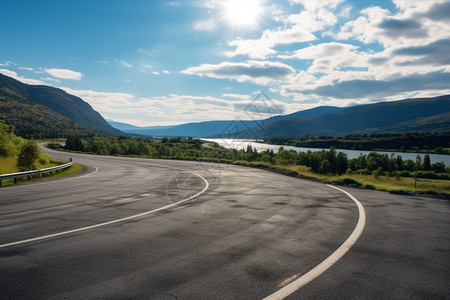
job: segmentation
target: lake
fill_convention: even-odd
[[[231,149],[244,150],[250,145],[252,148],[257,150],[258,152],[268,150],[272,150],[276,153],[280,147],[282,147],[287,150],[294,150],[298,152],[307,152],[308,150],[313,151],[329,150],[330,149],[295,147],[291,146],[277,145],[266,144],[257,142],[255,140],[235,139],[205,138],[204,140],[202,137],[202,140],[214,142],[226,148]],[[450,166],[450,155],[434,154],[429,154],[431,163],[442,162],[448,167]],[[366,155],[373,151],[348,150],[344,149],[335,149],[339,152],[347,154],[348,158],[351,159],[359,157],[362,154]],[[416,157],[419,153],[393,152],[387,152],[377,151],[375,152],[389,154],[394,153],[395,157],[397,157],[397,155],[401,156],[403,160],[409,159],[415,161]],[[423,161],[424,153],[420,153],[420,155]]]

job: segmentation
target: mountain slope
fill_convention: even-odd
[[[390,102],[383,102],[372,104],[349,107],[338,111],[313,117],[292,116],[288,116],[269,123],[262,128],[250,131],[241,132],[241,137],[255,137],[259,138],[280,137],[302,137],[306,135],[315,136],[332,136],[356,133],[391,132],[405,132],[404,127],[409,131],[450,130],[450,123],[444,116],[436,117],[450,111],[450,95],[431,98],[410,99]],[[440,124],[433,124],[436,122]]]
[[[53,111],[44,105],[19,98],[16,96],[4,96],[0,89],[0,119],[15,127],[15,133],[20,136],[26,138],[55,138],[64,137],[68,135],[79,135],[94,134],[95,131],[73,121]]]
[[[327,106],[323,106],[301,111],[285,116],[276,116],[262,120],[243,120],[207,121],[195,123],[188,123],[179,125],[163,126],[139,127],[120,122],[108,121],[113,127],[127,133],[154,136],[167,136],[171,137],[176,136],[207,137],[228,137],[237,138],[240,132],[260,127],[289,116],[316,116],[332,112],[340,111],[343,108]]]
[[[158,137],[166,136],[169,137],[181,136],[188,137],[212,137],[233,130],[241,131],[255,126],[256,125],[254,121],[209,121],[194,123],[189,123],[178,125],[166,126],[137,127],[128,124],[113,122],[110,121],[110,124],[126,133],[144,135]]]
[[[64,132],[72,132],[74,128],[78,131],[83,131],[87,134],[97,131],[109,134],[120,134],[120,132],[107,123],[100,114],[93,109],[88,103],[77,97],[69,94],[62,90],[53,87],[36,85],[27,85],[7,76],[0,74],[0,96],[2,99],[2,118],[9,123],[15,126],[18,131],[23,131],[24,122],[19,122],[21,112],[29,117],[26,125],[38,128],[48,133],[50,131],[46,127],[51,126],[52,122],[59,124],[58,129],[60,133]],[[14,110],[10,105],[15,102],[19,102],[17,109]],[[9,109],[4,108],[8,105]],[[48,121],[44,121],[47,117]]]

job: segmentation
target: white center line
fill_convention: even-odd
[[[205,186],[203,190],[194,195],[187,198],[179,201],[175,203],[149,211],[126,217],[106,222],[84,227],[66,231],[56,233],[23,240],[4,244],[0,244],[0,248],[4,248],[23,244],[38,241],[47,239],[79,232],[97,228],[105,226],[138,218],[175,207],[181,204],[197,197],[205,192],[209,187],[209,183],[204,177],[199,174],[189,171],[193,174],[199,177],[205,182]]]

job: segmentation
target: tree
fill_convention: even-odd
[[[319,169],[319,173],[324,174],[328,173],[329,171],[330,173],[331,168],[330,161],[329,163],[328,159],[324,159],[321,163]]]
[[[425,171],[429,171],[431,168],[431,163],[429,154],[427,154],[424,156],[423,163],[423,167]]]
[[[36,143],[31,141],[27,141],[22,147],[18,156],[17,162],[17,166],[20,172],[21,171],[27,171],[32,170],[37,168],[36,163],[40,155],[40,150]]]
[[[14,133],[14,127],[12,126],[7,125],[3,120],[0,120],[0,157],[5,157],[12,156],[16,155],[19,151],[19,148],[23,141],[20,137],[17,137]]]
[[[346,172],[348,167],[348,158],[346,154],[342,152],[340,152],[337,154],[336,163],[336,170],[338,174],[339,175],[340,175]]]
[[[330,165],[330,171],[335,172],[337,171],[337,156],[336,149],[335,147],[331,147],[327,153],[326,152],[327,159]],[[346,168],[346,166],[344,170],[343,172],[345,172]]]

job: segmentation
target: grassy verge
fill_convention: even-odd
[[[17,179],[17,183],[31,182],[39,180],[47,179],[57,177],[64,176],[81,172],[83,169],[83,167],[79,165],[75,164],[68,168],[50,173],[45,173],[38,177],[33,177],[29,180],[25,177]],[[16,157],[9,157],[5,158],[0,156],[0,174],[14,173],[18,171],[16,164]],[[64,162],[51,161],[44,164],[37,163],[38,169],[48,168],[63,164]],[[5,186],[14,184],[14,179],[10,179],[6,180],[2,180],[1,185]]]
[[[353,184],[365,188],[383,191],[397,191],[401,190],[413,192],[426,193],[443,193],[450,194],[450,181],[446,180],[439,180],[417,179],[416,187],[414,187],[414,178],[398,178],[394,177],[380,176],[377,178],[371,175],[351,174],[353,175],[324,175],[313,173],[309,168],[302,166],[282,166],[286,169],[295,172],[300,175],[305,177],[314,178],[323,181],[333,183],[340,182]]]
[[[257,162],[235,161],[234,164],[259,168],[273,171],[290,176],[295,176],[306,179],[315,180],[327,183],[337,183],[355,186],[362,188],[383,191],[392,192],[405,191],[407,192],[431,195],[444,194],[450,195],[450,180],[444,180],[418,179],[414,188],[414,178],[402,177],[398,178],[394,177],[380,176],[376,178],[372,175],[363,175],[359,174],[345,175],[318,174],[311,171],[311,169],[305,166],[293,165],[271,165],[267,163]]]

